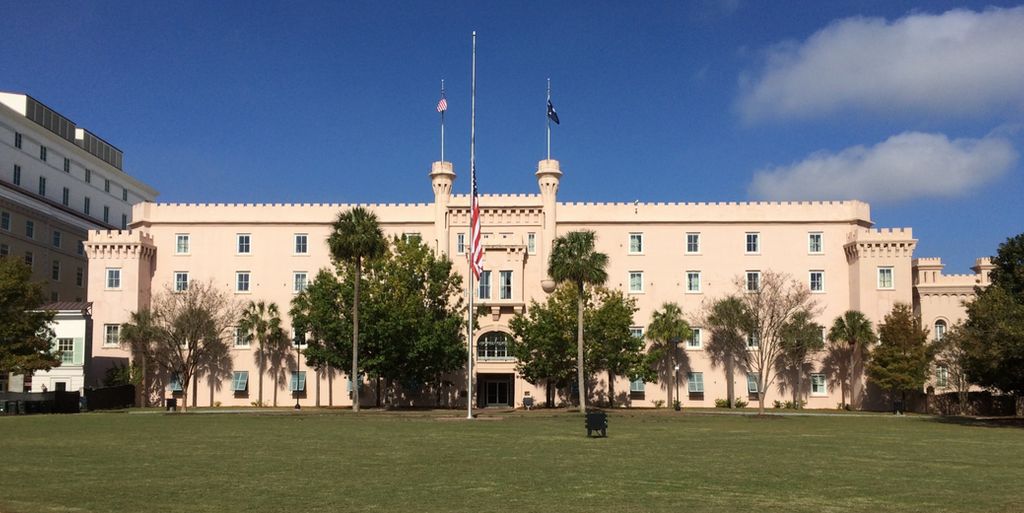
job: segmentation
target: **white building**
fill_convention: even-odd
[[[91,351],[91,303],[83,302],[59,302],[41,306],[41,310],[54,311],[56,315],[50,327],[54,330],[53,349],[60,354],[61,364],[47,371],[38,371],[34,373],[31,382],[31,392],[53,391],[76,391],[86,387],[86,363]]]

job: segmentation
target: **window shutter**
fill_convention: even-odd
[[[75,337],[74,340],[74,348],[73,365],[84,365],[85,347],[85,341],[84,337]]]

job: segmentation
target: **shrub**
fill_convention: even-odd
[[[776,409],[780,409],[783,407],[783,403],[779,400],[775,400],[773,403],[773,407]],[[790,408],[792,403],[788,400],[785,404],[785,408]]]
[[[665,401],[663,400],[657,400],[653,402],[655,408],[660,408],[664,407],[665,403]]]
[[[729,401],[726,399],[715,399],[715,407],[718,408],[729,408]]]
[[[735,407],[738,408],[744,408],[748,405],[747,401],[740,398],[736,398],[735,401]]]
[[[673,401],[673,407],[676,409],[681,409],[681,401],[677,399]]]

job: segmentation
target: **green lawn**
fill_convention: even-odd
[[[608,439],[586,439],[579,415],[538,411],[468,421],[431,414],[368,411],[264,415],[250,414],[130,414],[116,413],[0,418],[0,512],[83,511],[87,512],[356,511],[430,512],[437,511],[519,512],[772,511],[1024,511],[1024,428],[964,425],[914,417],[748,417],[632,411],[612,412]]]

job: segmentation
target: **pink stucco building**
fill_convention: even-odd
[[[539,399],[544,392],[518,377],[504,349],[510,318],[534,300],[544,301],[547,257],[553,238],[572,230],[589,229],[597,232],[597,249],[610,256],[607,285],[636,297],[635,333],[642,333],[653,311],[669,300],[680,304],[697,330],[694,339],[683,344],[684,364],[678,375],[683,406],[713,406],[715,399],[726,397],[726,373],[704,351],[709,334],[701,328],[701,315],[713,301],[735,290],[735,280],[769,270],[786,273],[810,287],[821,310],[817,322],[827,326],[848,308],[860,310],[877,323],[898,301],[913,305],[928,327],[941,319],[951,325],[964,314],[960,303],[975,282],[987,281],[988,262],[978,261],[979,277],[942,276],[939,260],[912,258],[916,242],[910,228],[875,228],[868,204],[857,201],[686,203],[566,203],[556,200],[562,173],[557,160],[542,160],[536,172],[540,193],[481,195],[486,274],[475,300],[490,309],[475,331],[474,399],[481,405],[520,405],[526,392]],[[211,280],[244,304],[252,299],[276,302],[285,314],[293,297],[318,270],[331,265],[326,241],[334,216],[353,205],[327,204],[166,204],[146,202],[134,206],[130,230],[91,232],[85,246],[90,261],[88,298],[94,303],[93,376],[103,376],[100,368],[130,356],[118,341],[118,327],[134,310],[147,306],[154,292],[196,280]],[[376,213],[386,235],[416,235],[436,250],[448,254],[463,272],[469,237],[469,197],[452,193],[455,176],[450,162],[434,162],[429,177],[434,195],[430,203],[365,205]],[[235,371],[232,379],[212,384],[200,376],[195,396],[196,404],[248,405],[257,398],[254,348],[237,342],[232,350]],[[299,398],[303,405],[326,404],[329,393],[335,405],[349,405],[347,376],[337,373],[328,392],[328,377],[309,372]],[[834,408],[840,401],[839,385],[822,366],[820,354],[802,392],[809,408]],[[667,383],[632,383],[624,378],[614,386],[633,406],[650,406],[667,399]],[[277,385],[284,406],[294,401],[289,380],[276,384],[265,378],[265,399]],[[733,377],[740,398],[749,389],[746,371],[740,368]],[[775,386],[766,391],[768,403],[793,397],[790,392]],[[593,376],[596,396],[606,390],[605,376]],[[373,403],[373,393],[364,393],[364,402]]]

